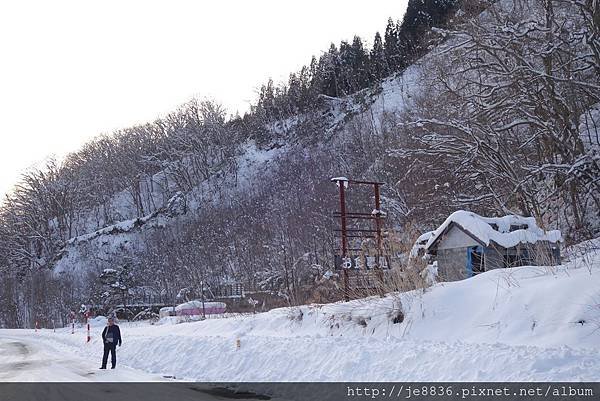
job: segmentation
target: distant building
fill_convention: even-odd
[[[469,211],[457,211],[450,215],[440,227],[431,233],[426,234],[427,242],[418,246],[423,250],[431,262],[436,261],[439,281],[451,281],[460,280],[492,269],[530,265],[560,265],[560,251],[559,244],[562,240],[560,230],[544,231],[537,224],[534,218],[512,215],[496,218],[486,218]]]
[[[222,314],[226,312],[227,307],[225,303],[221,302],[204,302],[200,300],[194,300],[178,305],[174,308],[176,316],[197,316],[217,314]]]

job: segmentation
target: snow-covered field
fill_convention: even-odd
[[[125,342],[119,352],[120,363],[158,376],[171,375],[181,379],[208,381],[381,381],[429,380],[434,381],[596,381],[600,375],[600,253],[581,253],[565,265],[551,268],[527,267],[491,271],[464,281],[438,284],[424,293],[415,292],[326,305],[310,305],[294,308],[283,308],[260,314],[179,324],[121,323]],[[93,342],[85,344],[85,332],[80,328],[73,336],[70,329],[33,331],[29,330],[0,330],[0,338],[19,338],[41,348],[53,349],[58,357],[70,356],[98,363],[101,356],[100,325],[92,327]],[[400,300],[406,317],[402,323],[393,323]]]

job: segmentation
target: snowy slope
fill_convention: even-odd
[[[124,364],[150,372],[206,381],[398,380],[549,381],[596,380],[600,375],[600,251],[579,252],[565,265],[551,268],[524,267],[491,271],[464,281],[438,284],[424,293],[414,292],[332,304],[277,309],[261,314],[173,325],[123,324],[124,342],[120,355]],[[85,345],[83,330],[72,336],[67,328],[56,334],[46,330],[39,333],[24,330],[0,331],[0,335],[32,337],[67,351],[97,358],[101,345],[98,340],[101,326],[95,326],[93,343]],[[397,315],[400,300],[406,317],[402,323],[393,324],[393,318]]]
[[[246,193],[248,188],[264,181],[276,164],[285,163],[287,155],[297,152],[304,145],[296,143],[305,133],[305,125],[309,124],[318,134],[318,146],[334,147],[336,141],[345,141],[356,126],[367,127],[380,134],[388,122],[388,116],[397,116],[412,106],[412,100],[418,96],[423,79],[423,65],[430,62],[432,56],[428,55],[402,72],[384,79],[380,84],[343,98],[321,96],[313,112],[288,118],[268,124],[263,128],[275,137],[280,137],[281,141],[273,144],[271,149],[259,148],[252,140],[242,145],[236,161],[237,171],[225,172],[205,181],[184,195],[188,208],[186,215],[171,218],[160,215],[160,210],[166,207],[176,189],[167,179],[165,171],[158,172],[141,185],[143,199],[150,197],[156,199],[155,210],[150,209],[147,215],[139,218],[127,190],[120,191],[109,200],[111,208],[118,211],[117,216],[110,216],[117,222],[109,224],[92,211],[83,211],[79,217],[77,235],[69,240],[62,251],[54,260],[54,272],[85,276],[90,270],[98,272],[105,268],[115,267],[101,262],[145,251],[143,233],[164,228],[176,227],[186,221],[193,220],[206,204],[221,202],[233,193]]]
[[[137,252],[144,252],[146,248],[144,235],[168,227],[175,227],[196,218],[203,206],[209,203],[223,201],[218,197],[226,197],[233,193],[241,193],[247,190],[249,186],[261,178],[267,177],[270,172],[270,166],[286,148],[282,148],[265,150],[259,149],[251,142],[244,145],[244,150],[237,160],[238,168],[234,179],[233,175],[225,177],[230,181],[230,185],[222,185],[219,191],[212,191],[212,186],[216,185],[212,180],[207,180],[190,192],[185,194],[177,192],[155,211],[143,217],[124,220],[112,225],[80,235],[69,240],[56,258],[53,270],[54,274],[62,274],[66,273],[81,277],[94,270],[98,273],[104,269],[114,267],[113,260],[116,255],[120,260],[125,256],[130,256]],[[181,210],[179,203],[185,204],[185,209]]]

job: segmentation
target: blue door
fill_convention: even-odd
[[[484,271],[485,271],[483,261],[483,247],[479,246],[473,246],[467,248],[467,252],[466,273],[467,277],[471,277]]]

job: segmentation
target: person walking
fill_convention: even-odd
[[[120,347],[122,343],[121,333],[118,325],[114,324],[114,317],[109,317],[107,322],[107,326],[103,329],[102,336],[104,347],[104,352],[102,361],[102,365],[100,369],[106,369],[109,351],[111,354],[111,369],[114,369],[116,365],[116,348],[117,344]]]

